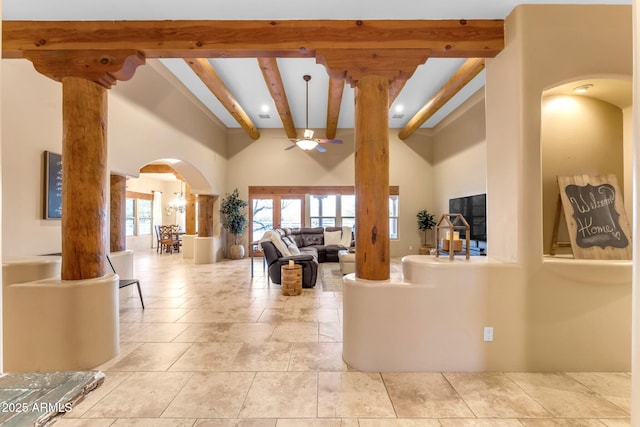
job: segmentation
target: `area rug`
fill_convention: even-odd
[[[343,276],[342,272],[341,272],[339,263],[335,262],[326,262],[319,265],[320,272],[319,277],[322,283],[322,290],[325,292],[342,292],[343,288],[343,284],[342,280]]]
[[[72,410],[74,405],[84,399],[85,396],[103,383],[106,374],[98,371],[82,371],[80,372],[24,373],[8,373],[0,376],[0,425],[8,427],[37,426],[50,426],[56,417]]]

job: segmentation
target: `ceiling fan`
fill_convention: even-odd
[[[290,139],[294,143],[289,147],[285,148],[285,150],[289,150],[296,147],[296,146],[303,150],[308,151],[315,149],[320,152],[326,152],[327,150],[319,144],[331,143],[334,144],[342,144],[343,141],[338,139],[327,139],[313,138],[314,133],[313,129],[309,129],[308,121],[309,113],[309,103],[308,84],[311,79],[311,75],[304,75],[303,78],[306,83],[306,119],[305,128],[302,139]]]

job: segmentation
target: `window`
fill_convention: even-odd
[[[399,195],[389,195],[389,237],[392,239],[398,239],[398,232],[399,210]]]
[[[152,231],[153,195],[143,193],[127,192],[127,196],[125,204],[125,220],[126,236],[152,235]]]
[[[134,236],[136,233],[135,207],[136,199],[131,198],[127,198],[126,201],[125,213],[126,219],[126,236]]]
[[[150,235],[152,230],[152,201],[143,199],[137,199],[137,208],[138,230],[138,235]]]
[[[310,195],[310,221],[312,227],[319,227],[336,226],[336,195]]]
[[[342,195],[340,198],[340,217],[342,226],[350,226],[354,231],[355,225],[355,208],[356,210],[355,201],[355,195]]]
[[[253,206],[253,239],[257,240],[266,229],[282,226],[297,228],[297,218],[298,206],[305,215],[305,219],[300,226],[314,227],[341,226],[348,226],[355,230],[356,216],[356,205],[355,188],[351,186],[325,186],[321,187],[307,186],[282,186],[262,187],[249,187],[249,193]],[[389,239],[399,239],[399,186],[389,186]],[[281,208],[282,214],[275,220],[271,212],[277,213],[277,200],[282,200]],[[289,209],[296,212],[295,221],[287,213]],[[285,199],[300,197],[300,204]],[[268,210],[261,204],[269,200]],[[267,219],[262,218],[263,210],[266,215]]]

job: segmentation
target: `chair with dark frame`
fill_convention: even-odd
[[[120,278],[119,281],[119,289],[130,286],[136,283],[141,303],[143,309],[145,308],[140,285],[139,279],[124,279]],[[117,274],[113,265],[108,255],[106,257],[109,264],[114,274]]]

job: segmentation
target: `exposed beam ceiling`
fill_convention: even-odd
[[[296,129],[276,58],[313,58],[326,65],[329,78],[327,101],[326,132],[327,138],[335,138],[346,80],[352,83],[363,75],[370,73],[388,76],[390,80],[390,105],[394,101],[417,66],[430,58],[494,57],[503,47],[503,20],[405,20],[399,21],[316,20],[312,21],[71,21],[3,21],[3,58],[30,57],[44,53],[75,52],[98,52],[127,49],[141,52],[146,58],[185,58],[186,62],[241,127],[255,140],[260,136],[259,130],[215,70],[209,58],[256,58],[288,138],[296,138]],[[410,65],[401,69],[399,65],[400,60]]]

